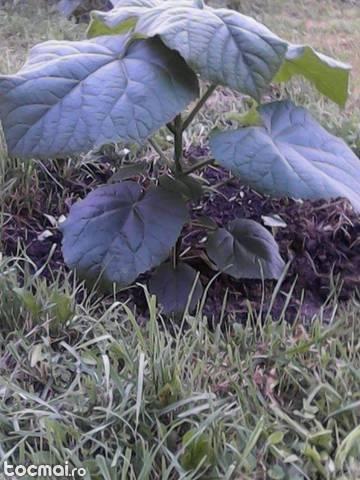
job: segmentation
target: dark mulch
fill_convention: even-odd
[[[300,307],[301,315],[309,321],[318,311],[334,290],[334,281],[341,287],[339,301],[349,300],[360,286],[360,217],[355,214],[347,201],[342,199],[332,201],[300,202],[289,199],[274,199],[260,195],[249,188],[242,186],[239,180],[233,179],[219,189],[221,195],[211,194],[201,203],[201,208],[197,213],[210,216],[217,221],[218,225],[224,225],[236,218],[247,218],[262,222],[262,216],[279,215],[288,227],[272,229],[285,262],[291,260],[290,268],[271,312],[276,319],[280,316],[287,298],[286,296],[295,282],[295,288],[286,312],[286,318],[292,321]],[[250,303],[256,313],[263,301],[265,314],[276,282],[266,281],[264,287],[261,281],[247,280],[237,281],[226,275],[220,275],[210,288],[205,309],[208,314],[221,311],[224,294],[228,291],[227,311],[237,318],[246,318]],[[205,176],[213,183],[222,182],[229,174],[220,169],[208,168]],[[204,269],[200,262],[195,260],[193,264],[203,271],[205,282],[215,275],[212,271]],[[199,254],[203,248],[201,240],[192,244]],[[192,235],[195,240],[203,237]]]
[[[293,320],[305,295],[300,309],[304,320],[310,320],[333,291],[333,280],[342,281],[340,300],[347,301],[360,286],[360,218],[353,211],[347,201],[341,199],[332,201],[300,202],[288,199],[273,199],[263,196],[244,186],[237,179],[230,181],[219,188],[219,194],[209,193],[192,211],[193,219],[202,214],[210,216],[220,225],[225,225],[236,217],[250,218],[261,222],[262,215],[279,215],[286,224],[287,228],[277,228],[274,233],[284,259],[292,261],[272,311],[274,318],[279,318],[286,300],[286,295],[296,282],[286,315],[289,320]],[[18,201],[9,202],[8,210],[9,216],[1,233],[3,252],[9,256],[16,255],[19,242],[26,246],[26,252],[38,268],[42,267],[48,259],[53,244],[55,249],[43,275],[50,280],[55,272],[66,271],[61,254],[61,233],[50,224],[44,213],[57,217],[62,214],[67,214],[70,204],[95,186],[106,182],[112,173],[109,163],[102,163],[94,167],[88,166],[85,175],[83,169],[76,178],[76,174],[65,178],[59,178],[58,170],[50,163],[47,167],[62,186],[63,190],[53,182],[43,170],[38,171],[40,186],[30,193],[31,199],[19,208],[22,192],[17,192]],[[210,287],[204,313],[218,319],[227,293],[226,314],[230,319],[240,320],[247,317],[249,305],[257,312],[263,303],[265,312],[270,302],[275,281],[266,281],[263,289],[261,281],[237,281],[226,275],[219,275]],[[191,264],[200,270],[202,280],[205,285],[214,277],[214,273],[203,259],[204,254],[203,239],[207,232],[199,230],[191,232],[186,228],[182,246],[192,245],[192,249],[187,255]],[[228,179],[229,174],[220,168],[208,167],[204,175],[213,185]],[[145,303],[142,288],[132,288],[123,296],[131,296],[140,311],[144,310]],[[46,229],[54,233],[50,238],[39,240],[38,235]],[[195,149],[191,154],[192,157],[205,153]],[[31,213],[26,205],[31,205]]]

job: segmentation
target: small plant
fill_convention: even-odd
[[[293,45],[278,37],[254,19],[228,9],[215,9],[207,6],[200,0],[116,0],[110,12],[93,12],[86,41],[50,41],[34,47],[27,62],[17,74],[0,76],[0,114],[10,155],[22,157],[61,157],[87,151],[114,142],[144,144],[159,128],[166,127],[174,138],[174,156],[169,160],[152,140],[163,164],[162,175],[155,180],[148,180],[146,189],[135,181],[127,180],[102,186],[74,205],[62,227],[64,256],[66,263],[84,277],[123,287],[135,281],[140,274],[155,269],[149,283],[151,292],[156,294],[166,313],[181,313],[186,306],[194,308],[203,291],[196,270],[180,260],[180,234],[189,217],[187,203],[200,197],[204,189],[203,183],[193,173],[215,162],[228,169],[257,191],[272,195],[311,199],[347,197],[355,209],[360,210],[360,162],[344,142],[328,133],[302,108],[288,100],[262,104],[261,98],[271,82],[285,82],[295,75],[304,75],[323,94],[344,107],[347,98],[350,67],[318,52],[306,45]],[[237,278],[278,278],[285,267],[274,239],[267,229],[249,219],[238,219],[229,225],[218,226],[207,220],[203,224],[209,228],[206,250],[213,267]],[[230,87],[253,99],[254,104],[247,114],[235,114],[239,128],[226,131],[213,131],[209,140],[212,157],[191,165],[183,159],[183,133],[218,85]],[[199,77],[208,86],[200,97]],[[197,100],[186,117],[183,112]]]

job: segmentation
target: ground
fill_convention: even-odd
[[[171,325],[142,287],[104,298],[95,291],[86,291],[65,268],[60,249],[59,217],[67,214],[71,204],[95,186],[109,181],[117,165],[145,157],[149,161],[157,156],[149,147],[127,153],[110,149],[76,159],[22,162],[7,157],[4,147],[0,149],[0,319],[0,479],[3,462],[62,463],[69,461],[73,466],[85,465],[90,479],[136,479],[217,478],[240,479],[358,479],[360,475],[360,386],[359,301],[356,294],[360,281],[360,220],[343,199],[326,202],[302,202],[268,199],[232,180],[193,208],[193,217],[208,212],[221,224],[238,215],[262,221],[262,215],[279,214],[287,227],[274,229],[283,257],[291,262],[287,276],[280,282],[238,282],[223,276],[216,279],[208,291],[207,301],[196,315],[185,317],[181,325]],[[343,137],[356,152],[360,152],[360,85],[356,80],[360,73],[360,8],[356,2],[323,0],[298,2],[233,0],[226,5],[256,17],[280,35],[298,42],[306,42],[353,65],[352,94],[344,112],[319,96],[304,82],[296,79],[290,86],[274,93],[285,96],[289,93],[300,103],[306,104],[326,128]],[[1,72],[13,72],[21,66],[31,45],[49,38],[64,39],[82,38],[86,26],[61,18],[46,1],[30,0],[0,9]],[[186,136],[186,156],[197,157],[207,153],[203,138],[216,122],[225,122],[224,112],[244,107],[242,98],[224,89],[218,89]],[[195,246],[189,255],[194,266],[200,267],[204,281],[213,275],[200,261],[204,231],[195,232]],[[212,166],[202,173],[214,183],[223,183],[228,174]],[[166,134],[160,131],[156,141],[166,149]],[[188,430],[198,437],[189,439]],[[205,450],[207,457],[199,464]]]

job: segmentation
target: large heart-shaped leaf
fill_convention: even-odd
[[[268,230],[255,221],[247,219],[236,219],[226,228],[220,228],[210,235],[206,246],[208,255],[220,270],[236,278],[264,279],[275,279],[280,277],[284,269],[284,263],[279,253],[278,245]]]
[[[336,60],[320,53],[309,46],[303,45],[290,45],[286,54],[286,58],[275,78],[275,81],[284,82],[288,81],[293,75],[302,75],[314,84],[320,92],[341,106],[345,105],[348,96],[349,86],[349,79],[351,66]]]
[[[133,1],[121,2],[122,9],[120,10],[114,9],[109,12],[94,11],[91,15],[91,21],[87,30],[87,34],[88,38],[92,38],[104,35],[122,34],[133,30],[139,17],[145,9],[151,8],[162,3],[155,0],[144,1],[140,0],[138,1]],[[107,19],[107,21],[102,21],[103,17]]]
[[[181,0],[180,2],[176,0],[166,0],[166,4],[164,6],[164,0],[114,0],[113,3],[116,8],[108,12],[98,11],[93,11],[91,15],[91,21],[88,28],[87,33],[88,38],[91,38],[103,35],[108,35],[128,32],[134,29],[138,20],[144,13],[148,13],[149,10],[155,7],[167,8],[181,5],[190,6],[195,6],[193,0]]]
[[[197,273],[193,268],[186,264],[181,262],[174,269],[171,263],[167,262],[158,268],[150,280],[149,285],[149,290],[151,294],[155,294],[163,307],[165,313],[179,315],[183,314],[189,302],[189,311],[193,311],[201,297],[203,292],[203,287],[198,279],[195,285]],[[192,292],[191,299],[189,297]]]
[[[251,18],[228,9],[217,9],[201,6],[200,2],[182,1],[178,3],[164,1],[160,6],[151,8],[128,7],[119,2],[119,6],[108,13],[96,13],[89,34],[96,34],[99,22],[107,26],[108,32],[119,27],[130,19],[137,20],[134,32],[135,36],[143,38],[159,36],[168,47],[179,52],[189,65],[207,81],[228,86],[259,99],[263,91],[271,81],[283,62],[287,48],[287,44],[262,25]]]
[[[49,157],[80,152],[108,143],[121,141],[142,143],[146,138],[184,109],[198,94],[198,80],[179,55],[167,49],[158,38],[135,42],[127,49],[128,36],[109,36],[80,42],[50,41],[33,48],[25,66],[15,75],[0,76],[0,114],[10,154],[27,157],[32,155]]]
[[[152,187],[144,194],[140,186],[135,182],[127,181],[118,184],[101,187],[89,194],[85,199],[74,204],[66,221],[62,225],[63,237],[63,252],[65,261],[71,268],[75,268],[82,277],[93,279],[102,278],[106,283],[115,282],[122,287],[131,283],[142,273],[160,264],[168,257],[170,249],[175,243],[188,216],[186,205],[180,195],[158,188]]]
[[[265,104],[258,109],[264,125],[223,132],[215,132],[210,140],[211,150],[216,160],[241,178],[243,182],[248,184],[257,190],[275,196],[287,196],[306,199],[327,199],[339,197],[347,197],[356,209],[360,211],[360,161],[343,140],[332,135],[319,125],[304,108],[298,107],[289,101]]]

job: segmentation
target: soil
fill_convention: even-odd
[[[303,321],[309,322],[319,311],[321,307],[334,293],[334,284],[338,287],[338,300],[342,302],[349,300],[360,288],[360,219],[346,199],[339,199],[328,201],[298,201],[290,199],[276,199],[261,195],[244,185],[237,179],[232,179],[219,189],[219,194],[210,195],[205,199],[197,213],[211,217],[221,226],[236,218],[250,218],[263,224],[262,217],[277,215],[286,223],[286,227],[270,229],[274,235],[279,246],[282,258],[291,264],[273,305],[271,313],[273,318],[278,319],[284,313],[287,320],[293,321],[298,312]],[[218,317],[226,291],[227,293],[226,311],[234,320],[247,319],[250,305],[254,313],[262,310],[266,315],[276,283],[272,281],[236,280],[226,275],[222,275],[214,281],[209,290],[205,311],[209,316],[214,311]],[[219,168],[210,168],[204,174],[214,185],[229,178],[229,173]],[[214,272],[205,270],[197,260],[193,264],[202,270],[205,283],[214,277]],[[203,249],[201,240],[204,236],[205,232],[195,242],[192,239],[193,250],[198,249],[199,255]],[[295,287],[285,312],[283,311],[292,287]],[[330,314],[330,309],[323,312],[326,319]]]
[[[249,218],[263,223],[262,216],[277,214],[286,223],[286,227],[272,229],[284,260],[291,261],[288,272],[273,305],[271,313],[275,320],[283,317],[292,322],[299,312],[303,321],[309,322],[333,292],[335,282],[340,289],[338,300],[342,302],[349,300],[360,287],[360,219],[346,200],[340,199],[329,201],[297,201],[290,199],[275,199],[264,196],[241,184],[238,179],[229,179],[229,173],[220,168],[208,167],[202,174],[212,184],[224,183],[217,192],[208,194],[197,204],[192,206],[192,218],[207,214],[221,226],[238,217]],[[69,207],[77,198],[82,197],[95,186],[106,183],[112,174],[111,164],[106,162],[87,167],[88,173],[60,179],[55,163],[46,164],[47,171],[42,169],[37,172],[39,185],[30,194],[31,202],[18,202],[23,192],[17,191],[17,201],[12,201],[7,207],[9,215],[1,233],[2,252],[8,256],[16,256],[19,244],[24,245],[27,254],[38,269],[48,263],[42,275],[50,281],[61,272],[67,272],[61,253],[61,234],[43,213],[57,218],[62,214],[67,214]],[[224,308],[226,318],[231,321],[240,321],[246,318],[250,307],[256,312],[261,310],[267,314],[276,281],[270,281],[236,280],[224,274],[213,279],[215,273],[205,260],[203,241],[206,234],[205,230],[190,230],[186,226],[182,244],[183,248],[191,245],[191,249],[186,255],[191,265],[199,270],[204,286],[213,278],[203,312],[210,318],[219,319]],[[131,297],[140,314],[145,314],[146,306],[142,288],[133,288],[122,294],[124,298]],[[193,158],[204,155],[204,150],[195,147],[191,152],[186,152]],[[47,229],[53,236],[42,239],[39,235]],[[59,185],[49,179],[48,173],[58,180]],[[282,313],[287,300],[286,314]],[[140,280],[147,281],[146,275]]]

